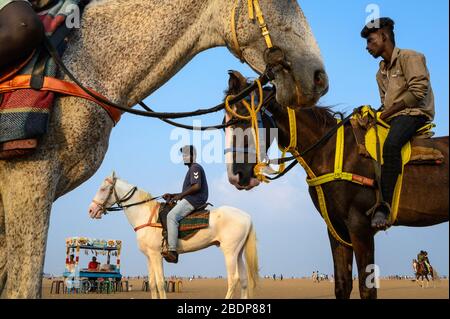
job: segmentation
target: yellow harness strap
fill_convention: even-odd
[[[310,187],[315,187],[318,196],[320,212],[327,225],[328,229],[334,238],[339,242],[344,245],[351,247],[353,245],[341,238],[333,226],[328,214],[325,196],[321,185],[330,182],[338,180],[343,180],[362,185],[362,184],[358,179],[354,179],[354,174],[342,171],[343,169],[344,141],[344,126],[340,126],[337,131],[334,172],[317,177],[303,158],[299,155],[298,151],[294,151],[293,155],[296,156],[299,163],[305,170],[308,176],[307,183]],[[295,117],[295,113],[290,113],[289,117]],[[338,124],[342,120],[337,120]]]
[[[344,128],[342,125],[337,132],[335,163],[335,170],[334,172],[317,177],[302,157],[300,157],[297,151],[292,155],[297,156],[298,154],[297,160],[299,163],[305,170],[308,176],[307,182],[310,187],[315,187],[317,193],[319,204],[320,212],[327,225],[329,231],[336,240],[342,244],[350,247],[353,245],[341,238],[333,226],[328,214],[325,196],[321,185],[336,180],[347,180],[353,182],[352,175],[354,174],[342,172],[343,163],[344,141]]]

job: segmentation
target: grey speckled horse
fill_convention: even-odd
[[[199,52],[213,47],[222,46],[232,47],[231,14],[237,0],[105,0],[93,2],[86,7],[80,29],[74,32],[63,60],[79,80],[115,102],[131,107],[163,85]],[[64,97],[58,99],[53,110],[48,135],[42,140],[40,148],[35,154],[25,159],[0,161],[0,292],[6,298],[39,298],[41,294],[41,285],[51,205],[56,199],[77,187],[94,174],[101,164],[107,149],[109,137],[113,124],[104,110],[92,103],[78,98]],[[293,72],[278,71],[273,82],[277,89],[277,99],[280,104],[312,105],[325,93],[328,85],[319,49],[305,18],[296,0],[260,0],[260,4],[271,33],[274,44],[283,50]],[[258,74],[265,70],[263,54],[266,47],[258,25],[248,18],[247,0],[239,0],[236,9],[236,34],[245,60]],[[316,81],[319,74],[322,81]]]

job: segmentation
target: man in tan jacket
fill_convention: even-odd
[[[367,40],[367,50],[375,58],[383,57],[376,77],[381,97],[382,109],[381,118],[390,124],[391,128],[383,148],[383,159],[384,163],[381,170],[381,190],[383,201],[374,211],[372,218],[372,227],[383,230],[388,226],[388,219],[394,191],[397,180],[402,168],[401,149],[415,134],[418,129],[434,119],[434,98],[425,58],[423,54],[410,50],[399,49],[395,44],[394,21],[389,18],[380,18],[366,25],[361,32],[361,36]]]

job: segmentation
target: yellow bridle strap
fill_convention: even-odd
[[[248,12],[250,20],[255,20],[255,12],[261,31],[263,37],[264,37],[266,44],[268,48],[273,48],[273,43],[271,39],[269,30],[264,18],[262,11],[259,4],[259,0],[248,0]],[[230,25],[231,29],[232,45],[234,52],[241,61],[244,62],[243,54],[238,40],[236,28],[236,10],[238,6],[240,0],[236,0],[232,10],[231,17]]]
[[[236,11],[239,1],[240,0],[236,0],[235,4],[232,10],[231,16],[230,27],[231,25],[232,44],[233,50],[234,52],[241,61],[242,62],[244,62],[242,51],[240,48],[239,42],[237,38],[236,25]]]
[[[262,34],[265,40],[266,44],[268,48],[272,48],[273,44],[270,35],[267,24],[265,22],[263,14],[259,4],[259,0],[248,0],[249,14],[250,19],[253,20],[255,19],[254,12],[255,12]],[[253,10],[254,7],[254,11]]]
[[[281,148],[283,147],[279,146],[280,151],[282,152],[281,159],[285,159],[287,152],[294,154],[297,148],[297,136],[296,115],[295,110],[289,107],[288,108],[289,125],[290,131],[290,138],[289,145],[285,148]],[[279,174],[283,172],[285,169],[285,163],[283,163],[279,165],[279,169],[275,173],[275,174]]]

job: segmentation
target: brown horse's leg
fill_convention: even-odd
[[[348,217],[347,224],[357,264],[358,270],[359,285],[360,297],[363,299],[373,299],[377,298],[377,281],[378,269],[374,262],[374,232],[370,224],[370,219],[357,208],[351,208]]]
[[[345,246],[341,244],[328,232],[333,258],[334,263],[335,295],[337,299],[349,299],[352,289],[352,276],[353,254],[353,248]]]
[[[372,234],[351,233],[350,234],[358,269],[359,286],[360,296],[363,299],[377,299],[377,293],[376,280],[379,280],[374,276],[378,275],[375,263],[374,262],[374,238]]]

